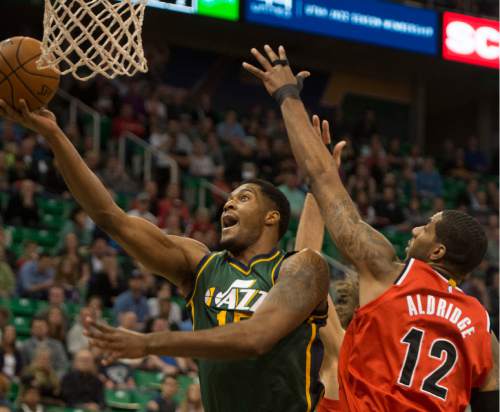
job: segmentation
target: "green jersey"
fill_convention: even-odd
[[[203,404],[206,412],[312,412],[323,392],[323,386],[319,380],[319,372],[324,350],[317,330],[326,322],[326,312],[312,316],[278,343],[269,353],[259,357],[236,361],[218,361],[202,359],[198,360],[199,372]],[[210,254],[201,261],[197,269],[195,286],[191,297],[187,303],[191,311],[194,330],[201,330],[236,322],[252,316],[276,281],[281,263],[286,257],[282,251],[274,250],[269,254],[256,256],[250,261],[248,266],[232,258],[227,251]]]

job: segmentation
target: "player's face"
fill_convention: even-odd
[[[429,221],[425,226],[415,227],[412,231],[413,238],[408,243],[406,250],[407,254],[407,258],[415,258],[424,261],[428,261],[432,252],[437,245],[435,228],[436,224],[443,217],[441,212],[432,216]]]
[[[258,186],[253,184],[244,184],[233,191],[230,195],[224,207],[221,217],[221,246],[226,249],[232,252],[242,251],[257,241],[262,233],[264,226],[264,221],[266,213],[264,200]]]

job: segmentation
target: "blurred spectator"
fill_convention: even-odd
[[[60,342],[64,345],[66,341],[67,325],[67,320],[65,314],[60,306],[50,306],[47,312],[47,319],[49,332],[48,333],[49,337],[56,340]]]
[[[188,231],[189,235],[187,236],[193,237],[194,232],[200,232],[203,234],[216,230],[215,226],[212,222],[210,211],[206,208],[201,207],[196,210],[194,219],[191,224]]]
[[[207,152],[205,143],[199,139],[198,139],[193,142],[192,152],[189,158],[189,172],[192,176],[208,178],[212,178],[215,173],[215,166],[214,162]]]
[[[161,396],[156,397],[156,398],[148,403],[147,408],[147,412],[176,412],[177,404],[174,398],[177,394],[179,388],[177,380],[172,376],[167,375],[164,380],[162,385],[161,392]]]
[[[38,257],[39,246],[35,241],[29,240],[25,240],[23,243],[23,249],[19,257],[16,262],[16,268],[18,269],[22,267],[27,261],[36,260]]]
[[[106,163],[106,166],[100,175],[103,182],[106,187],[111,188],[118,193],[132,193],[137,191],[137,185],[135,181],[127,174],[119,160],[116,156],[109,156]]]
[[[148,303],[150,310],[151,317],[154,318],[159,317],[167,320],[170,325],[179,325],[182,321],[182,311],[179,305],[172,301],[172,287],[169,283],[165,282],[158,291],[157,296],[149,299]]]
[[[404,221],[404,216],[403,211],[397,201],[395,193],[393,188],[389,187],[385,187],[383,193],[383,197],[375,203],[376,219],[376,227],[383,228],[389,226],[393,227],[402,224]]]
[[[129,289],[118,296],[116,299],[113,310],[115,319],[119,319],[122,314],[126,312],[132,312],[136,314],[138,322],[141,324],[140,329],[144,324],[150,315],[149,308],[146,297],[145,298],[143,288],[144,278],[142,272],[136,269],[132,273],[128,281]]]
[[[37,349],[34,357],[31,363],[23,372],[22,381],[28,381],[40,391],[41,401],[44,405],[53,404],[57,404],[59,395],[59,380],[56,372],[51,363],[51,350],[47,347],[41,344]]]
[[[20,351],[17,349],[16,344],[17,335],[15,327],[11,325],[7,325],[3,330],[2,339],[2,343],[0,349],[0,372],[11,380],[20,375],[24,365]]]
[[[16,285],[16,281],[14,273],[12,269],[7,260],[6,252],[4,248],[0,247],[0,297],[5,298],[12,296],[15,290]]]
[[[449,174],[453,177],[464,180],[468,180],[473,177],[473,173],[472,173],[466,168],[464,151],[462,148],[458,148],[455,152],[455,160]]]
[[[157,223],[157,219],[150,211],[150,197],[148,193],[142,192],[137,196],[135,204],[135,208],[129,211],[128,210],[128,215],[142,218],[156,225]]]
[[[70,329],[67,334],[66,346],[69,353],[73,356],[81,350],[89,348],[89,343],[87,338],[84,334],[84,325],[87,318],[96,319],[95,311],[88,307],[82,307],[79,312],[79,316]]]
[[[409,202],[408,207],[404,210],[405,218],[407,226],[407,230],[409,231],[416,227],[425,225],[427,222],[427,216],[421,212],[421,207],[420,200],[416,197],[412,197]]]
[[[80,350],[75,356],[72,369],[61,379],[61,396],[67,405],[71,407],[83,408],[92,411],[99,411],[104,405],[104,393],[103,386],[98,376],[94,358],[91,352],[87,350]]]
[[[188,388],[187,392],[187,396],[181,404],[178,412],[203,412],[203,408],[201,398],[200,384],[191,384]]]
[[[371,110],[366,110],[362,119],[360,119],[354,130],[354,137],[356,137],[358,141],[360,140],[362,141],[367,139],[374,134],[378,132],[378,128],[375,111]]]
[[[464,158],[467,169],[473,172],[477,172],[482,173],[488,169],[488,165],[486,157],[479,149],[479,145],[478,141],[476,137],[473,136],[468,139],[467,147]]]
[[[143,125],[137,118],[132,105],[130,104],[123,104],[120,110],[120,114],[113,119],[112,130],[112,134],[115,139],[120,138],[124,133],[128,132],[138,136],[139,137],[143,137],[145,133],[145,129]]]
[[[417,172],[416,177],[416,189],[419,195],[426,197],[438,196],[442,196],[443,192],[443,182],[441,176],[434,166],[434,160],[431,158],[426,158],[421,171]]]
[[[355,198],[358,191],[364,191],[367,195],[371,203],[375,199],[377,186],[374,178],[370,174],[368,167],[364,163],[359,163],[357,166],[355,175],[351,175],[348,180],[347,187],[348,192]]]
[[[123,312],[118,316],[119,327],[130,330],[135,331],[139,331],[141,330],[141,326],[138,321],[137,314],[136,316],[135,312],[130,311],[128,312]]]
[[[31,337],[22,343],[21,350],[22,359],[24,364],[31,364],[35,356],[35,354],[40,347],[45,347],[49,349],[51,354],[51,364],[54,368],[57,374],[60,376],[65,372],[68,362],[66,354],[64,349],[60,342],[49,337],[48,334],[48,324],[46,319],[38,317],[32,319],[31,333]]]
[[[245,138],[245,133],[242,126],[238,121],[237,113],[233,110],[230,110],[226,113],[224,121],[217,125],[217,135],[224,141],[228,142],[233,139],[238,138]]]
[[[3,332],[5,328],[9,325],[10,315],[11,315],[9,309],[4,306],[0,305],[0,338],[3,334]]]
[[[20,292],[22,296],[35,299],[46,299],[48,289],[53,285],[55,272],[54,270],[53,259],[48,253],[41,253],[38,258],[25,262],[20,269],[19,275],[20,287]]]
[[[93,242],[90,255],[88,259],[90,270],[90,279],[88,287],[88,296],[98,296],[106,308],[112,306],[113,297],[117,295],[119,288],[118,269],[115,255],[111,255],[111,252],[105,240],[101,238],[97,238]]]
[[[190,219],[190,214],[189,209],[186,203],[182,200],[180,186],[177,184],[173,183],[168,186],[165,198],[161,200],[159,204],[158,217],[158,225],[162,228],[166,227],[166,220],[169,215],[173,214],[177,214],[181,218],[183,226],[187,225]]]
[[[36,200],[36,189],[35,184],[32,180],[26,179],[21,182],[18,193],[16,191],[9,201],[5,213],[5,222],[14,225],[29,227],[38,227],[39,225],[40,217]]]
[[[375,222],[376,216],[375,209],[370,203],[367,195],[365,191],[358,191],[355,199],[358,210],[362,218],[367,224],[371,225]]]
[[[144,185],[144,192],[148,194],[149,196],[150,205],[149,210],[154,216],[157,216],[158,212],[159,203],[158,190],[159,192],[158,185],[155,180],[148,180]]]
[[[83,246],[90,246],[92,239],[92,229],[90,229],[87,221],[88,217],[87,213],[81,208],[77,207],[71,212],[70,219],[65,224],[60,234],[60,241],[56,248],[57,252],[62,252],[66,246],[65,244],[68,233],[74,233],[78,240],[78,245]]]
[[[284,175],[283,180],[284,180],[283,184],[279,186],[279,190],[283,193],[288,200],[290,204],[291,214],[293,218],[299,219],[304,203],[305,199],[305,195],[303,191],[299,189],[300,182],[298,176],[293,173],[288,173]]]
[[[135,386],[135,382],[133,376],[133,368],[129,365],[118,361],[108,365],[101,365],[99,368],[99,379],[103,382],[106,389],[116,389],[114,390],[123,389],[133,389]]]
[[[20,407],[18,412],[44,412],[45,410],[41,403],[41,398],[40,391],[37,387],[33,386],[27,386],[22,389],[20,396]]]
[[[63,291],[63,295],[66,294],[71,301],[78,302],[85,293],[86,287],[90,277],[90,273],[88,265],[68,255],[64,255],[59,261],[56,271],[54,280],[55,284],[60,286]]]
[[[11,403],[7,398],[10,387],[10,383],[8,377],[0,373],[0,412],[11,412],[15,409],[13,409],[13,405]]]

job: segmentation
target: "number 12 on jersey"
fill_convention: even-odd
[[[429,357],[442,361],[441,365],[437,368],[429,373],[423,380],[419,390],[446,401],[448,389],[438,383],[445,378],[453,369],[458,358],[457,349],[453,343],[445,339],[435,339],[430,346]],[[412,387],[414,375],[420,359],[422,345],[425,335],[425,331],[414,327],[413,326],[400,341],[407,346],[406,356],[399,375],[398,382],[401,386]]]

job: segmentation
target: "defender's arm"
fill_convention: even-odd
[[[400,267],[394,248],[386,238],[362,220],[352,200],[343,185],[338,172],[337,166],[311,125],[303,103],[298,99],[289,97],[284,100],[281,108],[293,152],[298,163],[310,178],[312,191],[318,203],[330,234],[343,255],[354,264],[361,278],[370,277],[388,283],[396,277]],[[269,59],[260,54],[256,49],[252,49],[252,53],[263,67],[265,72],[247,63],[243,63],[246,69],[262,80],[268,92],[272,94],[283,86],[298,83],[288,65],[271,65],[270,61],[287,59],[284,48],[279,46],[279,58],[268,45],[265,49]]]

